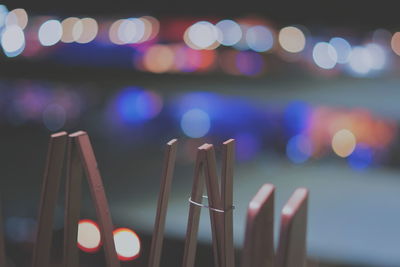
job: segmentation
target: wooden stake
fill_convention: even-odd
[[[87,178],[89,186],[99,222],[99,226],[102,236],[106,262],[108,267],[119,267],[120,263],[116,252],[113,237],[113,226],[109,209],[101,177],[93,150],[88,136],[85,132],[81,131],[69,136],[72,138],[76,138],[76,142]]]
[[[230,139],[223,143],[223,153],[221,181],[221,194],[224,213],[223,216],[223,225],[224,229],[222,233],[223,233],[223,252],[221,256],[224,258],[222,262],[224,267],[235,267],[235,259],[233,239],[233,177],[235,154],[235,139]]]
[[[159,267],[160,263],[164,236],[165,224],[169,198],[173,176],[175,164],[177,148],[177,140],[173,139],[167,143],[167,146],[164,159],[164,164],[161,179],[161,184],[159,196],[158,201],[157,210],[154,227],[152,240],[151,245],[149,263],[148,267]]]
[[[274,267],[274,245],[273,241],[274,237],[273,235],[274,215],[274,197],[275,187],[271,184],[264,184],[251,201],[248,208],[246,230],[242,258],[242,267]]]
[[[70,135],[68,145],[67,169],[66,184],[65,205],[64,228],[64,267],[74,267],[79,266],[79,251],[77,245],[78,226],[80,217],[81,199],[82,189],[81,191],[82,183],[83,169],[78,149],[74,135]]]
[[[205,144],[198,148],[191,198],[191,203],[189,211],[188,224],[184,252],[183,267],[193,267],[195,262],[195,258],[197,243],[197,237],[200,215],[200,210],[203,196],[202,196],[204,188],[204,180],[206,185],[208,196],[208,207],[210,215],[210,219],[212,232],[212,243],[215,267],[221,267],[225,266],[225,257],[223,257],[225,247],[224,244],[224,214],[225,212],[222,199],[221,198],[217,172],[215,154],[213,146],[209,144]],[[229,182],[229,173],[226,173],[228,184]],[[204,172],[204,177],[202,180],[202,172]],[[226,199],[230,199],[228,195]]]
[[[44,178],[40,203],[39,210],[37,235],[36,240],[36,244],[33,255],[33,267],[45,267],[49,266],[52,235],[54,213],[56,205],[59,189],[65,153],[67,138],[67,133],[65,132],[55,134],[51,135],[46,162]]]
[[[298,188],[293,194],[284,207],[282,211],[281,220],[280,236],[277,254],[277,267],[304,267],[306,263],[306,241],[307,219],[308,190],[304,188]]]

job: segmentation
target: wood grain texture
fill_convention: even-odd
[[[34,267],[45,267],[49,266],[51,245],[52,239],[54,214],[56,206],[62,172],[64,163],[67,138],[67,133],[65,132],[55,134],[51,135],[48,150],[41,196],[39,207],[38,223],[35,247],[34,249],[32,265]]]
[[[159,267],[161,258],[162,249],[164,236],[165,224],[168,206],[168,202],[171,189],[176,158],[177,146],[177,141],[178,140],[174,139],[167,143],[164,160],[163,170],[162,170],[160,191],[158,200],[157,211],[155,219],[153,234],[150,251],[149,262],[149,267]]]
[[[104,252],[107,266],[110,267],[119,267],[120,263],[116,251],[112,233],[114,229],[108,204],[101,176],[98,167],[94,152],[91,145],[88,135],[84,132],[80,131],[70,136],[77,139],[76,141],[88,182],[92,198],[94,203],[100,229],[102,236]]]
[[[242,267],[274,267],[274,238],[273,234],[274,220],[274,201],[275,187],[271,184],[264,184],[250,202],[247,213],[247,219],[242,258]]]
[[[223,257],[222,266],[225,267],[234,267],[235,265],[234,249],[233,236],[233,178],[235,155],[235,139],[230,139],[223,143],[222,169],[221,180],[221,194],[223,209],[225,211],[223,215],[223,244],[223,253],[221,256]]]
[[[308,190],[304,188],[297,188],[282,210],[280,235],[277,253],[277,267],[305,267],[306,263],[306,240],[307,228]]]
[[[82,187],[83,168],[76,141],[77,137],[69,136],[68,144],[67,163],[66,188],[65,197],[64,235],[64,250],[63,267],[72,267],[79,266],[79,251],[77,245],[78,226],[80,217]]]

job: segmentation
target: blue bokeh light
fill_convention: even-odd
[[[298,101],[294,101],[289,103],[285,110],[284,115],[284,121],[285,129],[289,135],[287,136],[292,136],[300,134],[304,132],[308,128],[310,121],[311,117],[312,109],[306,102]]]
[[[312,146],[311,142],[309,138],[303,135],[296,135],[289,140],[286,147],[286,153],[288,158],[294,163],[298,164],[306,162],[312,154]]]
[[[359,170],[363,170],[367,168],[372,164],[373,160],[373,152],[371,148],[366,144],[362,143],[358,143],[356,147],[352,154],[347,158],[347,161],[349,165],[352,169]]]
[[[199,138],[204,136],[209,132],[211,125],[210,118],[208,114],[204,111],[200,109],[196,108],[194,109],[189,110],[182,116],[181,123],[181,127],[184,133],[188,136],[194,138]]]

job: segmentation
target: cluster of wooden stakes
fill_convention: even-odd
[[[120,267],[113,238],[113,225],[102,181],[93,150],[87,132],[80,131],[69,135],[65,132],[54,134],[50,138],[38,219],[38,224],[32,267],[50,267],[50,253],[52,238],[52,224],[64,165],[66,161],[66,187],[63,258],[62,267],[79,267],[79,253],[77,245],[77,238],[80,210],[82,177],[86,176],[94,203],[101,235],[107,267]],[[214,146],[206,143],[198,148],[191,196],[189,200],[190,206],[182,267],[195,267],[197,238],[201,208],[209,208],[212,236],[212,244],[215,267],[235,267],[233,236],[233,187],[234,139],[223,142],[222,171],[221,179],[218,178]],[[278,248],[275,253],[273,238],[274,206],[274,185],[264,184],[248,205],[246,232],[241,259],[241,267],[304,267],[306,263],[306,239],[308,191],[303,188],[296,189],[282,210]],[[177,151],[177,140],[175,139],[167,143],[162,173],[160,190],[148,265],[150,267],[159,267],[164,236],[164,231]],[[6,257],[4,247],[4,237],[0,217],[0,267],[6,266]],[[203,197],[208,199],[208,205],[202,204]],[[203,196],[204,186],[207,192],[207,197]]]

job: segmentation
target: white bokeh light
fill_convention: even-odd
[[[258,26],[254,26],[247,29],[246,36],[246,41],[250,49],[251,49],[257,52],[264,52],[269,50],[273,47],[274,41],[273,34],[267,27],[259,25]]]
[[[220,34],[218,28],[209,22],[205,21],[201,21],[194,24],[188,28],[188,30],[187,34],[190,42],[188,45],[195,49],[206,49],[214,44],[218,39]]]
[[[181,127],[183,131],[187,136],[195,138],[199,138],[202,137],[207,134],[210,129],[210,118],[208,114],[204,111],[200,109],[191,109],[184,114],[181,120]]]
[[[120,260],[126,261],[131,260],[139,256],[141,249],[141,245],[140,240],[137,234],[133,231],[127,228],[119,228],[114,231],[113,234],[115,246],[116,251]]]
[[[352,51],[351,52],[349,60],[349,65],[354,73],[355,74],[360,75],[364,75],[368,73],[371,69],[372,63],[373,65],[373,60],[368,50],[363,47],[357,46],[359,47],[354,47]]]
[[[40,26],[38,35],[40,43],[44,46],[51,46],[57,44],[61,39],[63,33],[63,29],[61,24],[60,21],[52,19],[45,22]]]
[[[330,69],[334,68],[337,62],[337,55],[336,51],[333,46],[326,42],[319,42],[314,46],[313,51],[313,59],[316,65],[321,68],[326,69]]]
[[[337,62],[341,64],[344,64],[348,62],[349,60],[350,55],[351,51],[351,45],[344,39],[340,37],[335,37],[330,40],[329,44],[333,46],[336,52],[337,56]]]
[[[16,25],[12,25],[10,26],[5,28],[4,32],[2,33],[1,40],[1,44],[3,48],[4,52],[7,56],[12,57],[19,55],[23,50],[25,46],[25,38],[23,30],[18,26]]]
[[[222,20],[215,25],[219,30],[221,34],[219,34],[218,39],[218,40],[222,45],[227,46],[232,46],[239,42],[242,37],[242,31],[240,26],[235,21],[229,20]]]

